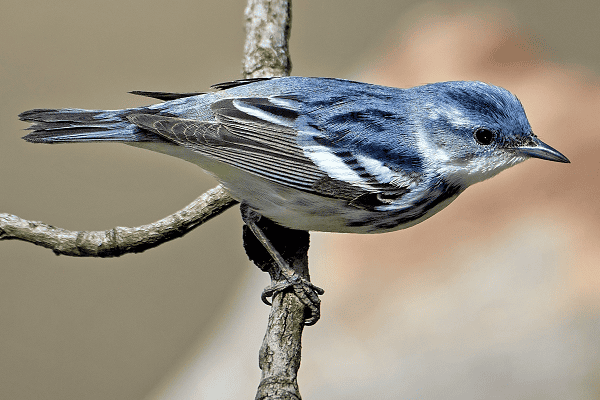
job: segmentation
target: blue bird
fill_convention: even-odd
[[[531,158],[569,163],[569,159],[534,136],[520,101],[505,89],[479,82],[462,81],[435,83],[407,89],[398,89],[338,79],[291,77],[240,80],[214,85],[215,93],[195,93],[132,92],[166,101],[150,106],[122,110],[38,109],[20,113],[21,120],[34,123],[24,140],[41,143],[115,141],[171,155],[192,162],[217,178],[242,205],[245,222],[271,255],[280,269],[282,280],[265,289],[261,298],[268,304],[266,298],[291,287],[311,313],[304,323],[312,326],[319,318],[319,295],[325,292],[303,278],[289,267],[256,224],[257,215],[262,215],[283,226],[297,230],[364,233],[382,233],[410,227],[430,217],[448,205],[469,186],[493,176],[507,168]]]
[[[529,158],[535,158],[568,163],[569,159],[534,136],[520,101],[507,90],[481,82],[461,81],[435,83],[407,89],[392,88],[345,80],[324,78],[280,77],[241,80],[214,85],[216,91],[209,93],[132,92],[166,101],[150,106],[122,110],[38,109],[20,113],[21,120],[33,123],[25,140],[40,143],[115,141],[175,156],[198,165],[218,179],[234,197],[265,217],[292,229],[336,232],[379,233],[406,228],[425,220],[445,207],[467,188]]]

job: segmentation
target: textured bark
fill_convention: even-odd
[[[274,295],[266,333],[259,354],[259,366],[262,372],[261,379],[256,396],[256,400],[269,399],[301,399],[297,382],[297,373],[300,367],[301,353],[301,338],[306,319],[306,307],[291,290]],[[265,218],[261,218],[258,225],[271,241],[291,267],[305,279],[309,279],[308,264],[309,232],[304,231],[292,230],[277,225]],[[261,269],[270,273],[272,284],[276,284],[282,280],[274,261],[248,229],[244,229],[244,246],[249,256]]]
[[[0,214],[0,240],[6,240],[13,239],[25,241],[51,249],[58,255],[64,255],[82,257],[115,257],[130,253],[138,253],[184,235],[198,226],[221,213],[237,203],[221,185],[205,193],[181,210],[158,221],[150,224],[132,228],[124,227],[116,227],[112,229],[103,231],[71,231],[49,225],[42,222],[28,221],[9,214]]]
[[[271,312],[269,316],[268,326],[259,355],[259,365],[262,371],[261,379],[256,396],[256,400],[271,399],[301,399],[297,382],[297,373],[300,366],[301,352],[301,337],[304,325],[304,306],[296,296],[290,293],[275,296]]]
[[[289,54],[289,37],[291,25],[291,1],[283,0],[248,0],[247,6],[245,10],[246,30],[246,40],[244,48],[243,74],[244,78],[251,78],[281,76],[288,76],[291,70],[291,62]]]

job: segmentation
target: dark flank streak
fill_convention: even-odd
[[[459,194],[462,190],[460,186],[441,181],[432,191],[431,196],[426,196],[420,201],[411,206],[409,210],[402,210],[394,213],[390,211],[378,212],[374,209],[375,206],[389,204],[381,196],[377,197],[370,194],[361,199],[355,200],[356,204],[364,205],[366,209],[370,209],[374,212],[371,217],[349,222],[348,226],[352,227],[369,226],[371,231],[392,229],[398,226],[426,216],[431,210],[441,203]]]
[[[333,153],[337,156],[346,160],[343,160],[347,163],[351,162],[352,163],[357,163],[357,162],[352,153],[346,150],[334,150]]]

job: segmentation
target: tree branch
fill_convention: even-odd
[[[274,295],[266,333],[259,354],[259,366],[262,372],[261,379],[255,399],[284,399],[297,400],[301,399],[297,382],[297,375],[301,358],[301,337],[306,319],[306,306],[291,292],[287,291]],[[244,49],[243,76],[249,78],[277,76],[288,76],[291,70],[291,64],[288,47],[291,23],[291,1],[281,0],[249,0],[245,11],[246,25],[246,41]],[[309,280],[308,263],[309,232],[291,230],[277,225],[263,217],[257,223],[262,230],[290,266],[305,279]],[[249,257],[261,269],[270,273],[272,285],[282,280],[276,272],[276,264],[258,241],[245,228],[244,247]]]
[[[274,296],[266,333],[259,354],[259,366],[262,372],[261,379],[255,399],[301,399],[296,378],[301,358],[301,338],[303,329],[306,324],[306,307],[292,291],[280,293]],[[282,227],[263,217],[256,223],[285,260],[297,273],[309,281],[308,261],[309,233],[305,231],[294,230]],[[244,247],[251,260],[262,270],[270,273],[272,285],[285,280],[280,276],[276,261],[263,249],[260,243],[247,226],[244,226]]]
[[[221,213],[237,203],[221,185],[219,185],[203,194],[183,209],[158,221],[150,224],[132,228],[118,227],[103,231],[71,231],[49,225],[42,222],[24,220],[14,215],[6,214],[0,214],[0,240],[7,240],[14,239],[28,242],[51,249],[58,255],[64,255],[82,257],[116,257],[129,253],[138,253],[184,235],[198,226]]]
[[[291,26],[291,0],[248,0],[247,6],[245,10],[246,32],[246,39],[244,50],[243,70],[242,74],[244,78],[251,78],[281,76],[288,76],[291,70],[291,61],[289,53],[289,38]]]

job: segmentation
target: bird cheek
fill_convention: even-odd
[[[462,154],[457,156],[454,160],[453,164],[459,167],[461,167],[468,168],[471,163],[472,163],[476,156],[474,154],[470,154],[466,153],[468,154]]]

